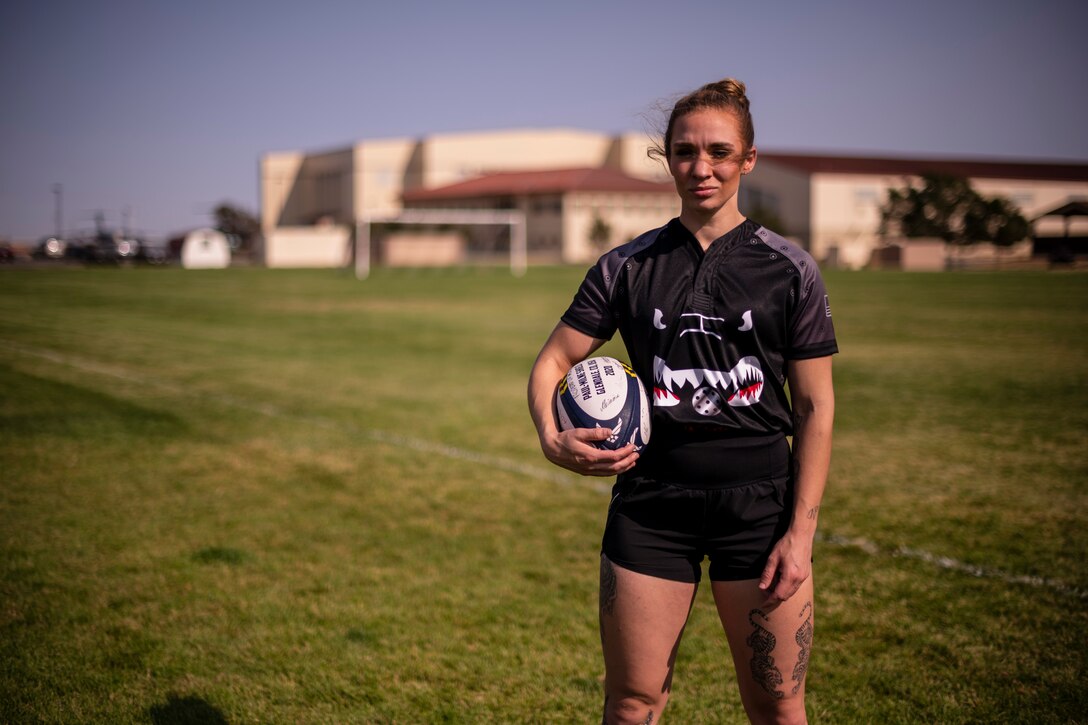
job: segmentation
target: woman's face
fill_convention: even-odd
[[[754,167],[756,155],[755,149],[745,149],[735,116],[731,111],[716,109],[701,109],[675,119],[669,154],[669,167],[682,203],[682,213],[705,221],[722,212],[737,212],[737,194],[741,175],[748,173]]]

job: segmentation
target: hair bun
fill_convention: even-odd
[[[718,81],[706,84],[701,90],[712,93],[717,93],[731,99],[747,108],[749,107],[749,100],[746,94],[746,86],[742,81],[732,78],[725,78]]]
[[[701,109],[718,109],[734,114],[738,123],[738,129],[746,154],[755,144],[755,133],[745,84],[737,79],[729,77],[705,85],[677,100],[669,115],[663,136],[663,144],[652,147],[648,152],[651,157],[669,160],[671,151],[672,133],[676,119]]]

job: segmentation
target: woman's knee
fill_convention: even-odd
[[[622,696],[606,696],[602,721],[603,725],[650,725],[659,721],[666,699],[666,695],[656,698],[651,696],[631,695]]]
[[[808,722],[804,702],[804,694],[803,689],[798,692],[788,692],[776,696],[765,691],[742,693],[742,699],[747,713],[751,722],[757,725],[804,725]]]

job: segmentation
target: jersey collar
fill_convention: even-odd
[[[691,232],[680,221],[678,217],[671,220],[668,226],[670,234],[674,234],[695,252],[699,260],[709,255],[720,256],[744,242],[754,235],[761,228],[758,224],[747,218],[738,225],[713,241],[705,251],[702,246]]]

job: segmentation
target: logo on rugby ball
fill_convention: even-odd
[[[640,450],[649,442],[651,422],[649,399],[641,382],[633,370],[626,364],[612,357],[602,356],[588,359],[574,365],[557,386],[556,409],[560,427],[564,430],[575,428],[607,428],[611,433],[608,440],[594,442],[598,448],[617,449],[630,443]]]

